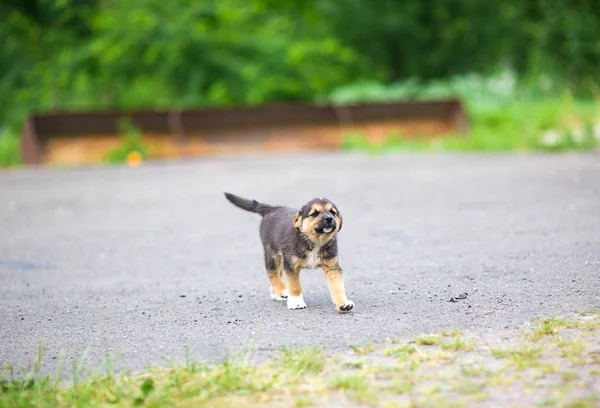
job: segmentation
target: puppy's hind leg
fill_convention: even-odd
[[[270,283],[270,293],[273,300],[280,301],[284,301],[288,296],[288,292],[282,280],[282,263],[279,256],[271,253],[269,251],[265,251],[265,267]]]

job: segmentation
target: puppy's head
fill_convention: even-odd
[[[305,235],[314,242],[326,242],[332,238],[335,234],[341,230],[343,222],[341,214],[335,205],[330,201],[320,197],[312,200],[305,204],[296,214],[294,218],[294,226],[297,230]]]

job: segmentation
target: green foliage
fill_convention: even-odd
[[[276,366],[286,367],[289,370],[298,376],[304,375],[306,373],[316,374],[322,371],[325,363],[321,348],[308,347],[297,349],[291,349],[286,347],[281,350],[281,356],[276,362]]]
[[[391,89],[410,96],[414,86],[407,78],[436,79],[472,72],[490,73],[506,66],[513,66],[520,77],[527,77],[544,91],[556,91],[567,85],[587,94],[597,82],[600,59],[600,4],[592,0],[543,0],[496,2],[473,0],[451,0],[433,3],[414,0],[404,2],[348,0],[311,0],[284,4],[270,0],[176,0],[169,2],[154,0],[124,0],[116,2],[101,0],[36,0],[24,3],[14,0],[6,0],[0,7],[3,22],[0,29],[0,103],[11,108],[0,114],[0,121],[19,121],[30,110],[76,109],[121,107],[223,106],[285,100],[309,100],[359,78],[372,78],[385,83],[402,80],[404,89]]]
[[[358,0],[340,0],[335,5],[323,6],[335,32],[348,44],[363,55],[381,79],[396,80],[418,76],[428,79],[472,71],[481,71],[497,67],[497,63],[506,55],[512,38],[508,30],[515,22],[508,14],[502,2],[484,2],[477,0],[449,0],[433,2],[421,1],[396,2],[392,1],[369,2]]]
[[[6,129],[0,131],[0,167],[10,167],[18,165],[20,162],[20,147],[19,138],[16,134],[12,133]]]
[[[390,134],[381,144],[375,144],[359,133],[346,134],[342,146],[349,150],[360,150],[372,153],[394,150],[455,150],[490,151],[535,150],[561,151],[566,150],[587,150],[600,145],[600,108],[594,101],[574,100],[568,96],[542,97],[532,90],[519,84],[513,72],[504,72],[488,77],[472,74],[450,77],[445,80],[421,81],[414,79],[392,83],[389,87],[374,81],[351,84],[336,89],[323,99],[332,103],[343,105],[351,103],[407,100],[429,100],[457,96],[464,101],[470,123],[469,137],[458,135],[440,139],[423,134],[406,135]]]
[[[458,97],[465,100],[468,105],[477,109],[494,108],[503,103],[510,103],[516,98],[525,96],[523,89],[518,88],[518,81],[515,73],[509,70],[505,70],[492,75],[469,74],[452,76],[444,79],[437,79],[426,81],[414,77],[386,84],[375,80],[361,80],[333,89],[331,93],[322,97],[321,100],[340,105],[364,102],[387,102],[403,100],[432,100]]]
[[[364,57],[373,72],[369,77],[393,81],[414,77],[433,79],[471,72],[489,73],[499,68],[512,66],[520,76],[529,76],[532,82],[541,81],[544,88],[557,90],[566,83],[581,92],[588,92],[598,81],[597,65],[600,60],[600,3],[594,0],[532,0],[526,1],[514,0],[495,2],[475,0],[415,1],[394,2],[390,1],[368,2],[360,0],[338,0],[335,6],[326,1],[321,7],[337,36]]]
[[[312,8],[298,15],[295,8],[287,10],[269,1],[240,2],[236,0],[208,1],[177,0],[164,2],[158,0],[88,1],[63,0],[54,8],[42,0],[37,0],[38,10],[4,7],[8,23],[0,26],[0,58],[6,57],[0,73],[7,78],[0,84],[0,103],[16,107],[0,114],[0,120],[20,120],[30,110],[73,110],[95,108],[161,108],[203,106],[253,105],[269,101],[306,99],[349,81],[357,72],[357,54],[342,43],[328,31],[326,21],[314,17]],[[56,17],[43,24],[34,17],[49,13]]]
[[[533,323],[532,329],[524,332],[509,331],[500,334],[495,341],[477,337],[467,340],[454,331],[418,336],[412,342],[399,342],[382,353],[350,360],[340,352],[330,354],[313,347],[287,348],[257,364],[251,364],[247,359],[252,355],[241,350],[223,361],[210,364],[186,356],[185,364],[153,365],[136,373],[126,369],[118,373],[97,374],[94,369],[84,371],[81,367],[86,356],[74,357],[73,381],[65,382],[60,370],[53,376],[42,375],[42,345],[41,341],[34,361],[19,370],[9,363],[0,368],[0,408],[31,407],[136,407],[177,407],[306,406],[350,399],[345,405],[385,406],[387,402],[409,398],[411,405],[440,407],[478,405],[497,406],[499,401],[505,402],[504,396],[497,393],[509,388],[515,390],[510,401],[553,399],[552,406],[598,407],[599,399],[582,385],[595,383],[599,374],[596,347],[600,338],[600,319],[597,312],[580,315],[553,317]],[[569,329],[568,339],[560,337],[559,329]],[[540,338],[532,343],[527,338],[534,339],[540,333]],[[465,400],[456,393],[470,398]]]
[[[19,133],[25,116],[32,112],[99,109],[180,108],[211,106],[254,105],[279,101],[308,101],[345,103],[354,100],[390,100],[468,95],[470,111],[485,121],[499,120],[514,131],[499,109],[511,105],[517,88],[528,90],[527,98],[557,99],[566,88],[578,97],[588,97],[598,92],[600,56],[600,2],[593,0],[541,0],[492,2],[469,0],[421,1],[310,0],[299,2],[280,2],[272,0],[175,0],[168,2],[157,0],[34,0],[30,1],[6,0],[0,3],[0,127],[7,126]],[[0,164],[15,163],[14,139],[0,141]],[[560,146],[580,145],[571,135]],[[492,146],[476,135],[479,145]]]
[[[143,142],[141,132],[134,124],[132,120],[128,118],[122,118],[119,123],[119,128],[122,136],[123,142],[120,146],[108,152],[105,157],[105,161],[109,163],[121,163],[125,162],[130,154],[135,152],[139,153],[142,159],[146,159],[148,156],[148,149]]]

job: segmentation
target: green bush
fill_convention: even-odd
[[[20,139],[16,134],[5,129],[0,132],[0,167],[9,167],[16,166],[21,163],[20,150]]]
[[[520,150],[585,150],[593,148],[600,143],[600,108],[594,100],[572,99],[567,95],[560,97],[542,97],[518,82],[515,75],[509,72],[503,72],[495,76],[468,75],[451,77],[444,81],[440,80],[426,82],[413,79],[404,82],[397,82],[388,87],[375,81],[363,81],[336,89],[325,100],[339,105],[364,102],[415,100],[433,100],[446,97],[459,97],[464,101],[470,123],[469,136],[459,135],[438,139],[422,135],[406,135],[392,134],[377,146],[369,142],[364,135],[357,134],[345,135],[343,145],[345,149],[370,151],[439,149],[448,150],[507,151]]]

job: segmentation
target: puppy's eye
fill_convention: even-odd
[[[318,211],[314,211],[311,215],[312,217],[316,217],[320,214],[319,213]]]
[[[337,213],[333,208],[330,212],[331,214],[335,216],[336,214],[337,216]]]

